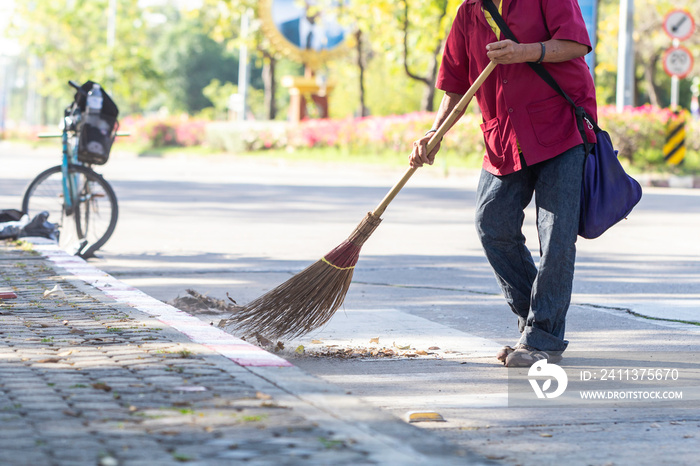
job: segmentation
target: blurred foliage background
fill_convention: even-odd
[[[354,134],[357,144],[342,136],[331,143],[302,143],[283,130],[290,95],[280,84],[283,75],[303,75],[304,66],[291,60],[263,34],[259,12],[260,0],[2,0],[0,58],[4,112],[3,127],[5,137],[31,131],[27,128],[56,125],[73,94],[65,82],[70,79],[82,82],[90,79],[102,83],[120,107],[124,120],[140,130],[143,143],[152,146],[207,144],[229,150],[324,146],[341,147],[344,151],[367,150],[366,137],[359,134],[371,127],[357,121],[342,131]],[[336,85],[330,97],[330,117],[339,122],[371,115],[376,126],[383,116],[408,115],[403,121],[420,121],[421,127],[388,131],[380,150],[388,150],[425,131],[442,96],[433,88],[444,41],[461,0],[352,0],[343,4],[338,16],[350,32],[344,53],[315,71]],[[683,7],[700,21],[700,3],[695,0],[635,0],[635,107],[659,109],[669,107],[671,79],[663,70],[662,55],[671,44],[661,25],[667,11]],[[619,0],[600,0],[595,76],[599,106],[615,104]],[[648,150],[650,138],[657,141],[659,129],[671,117],[666,113],[654,110],[630,113],[629,117],[607,117],[611,124],[622,125],[621,134],[632,134],[630,161],[635,164],[641,150]],[[250,79],[247,100],[251,129],[245,135],[238,125],[224,123],[230,116],[231,95],[238,92],[239,56],[242,45],[248,47]],[[698,59],[689,77],[681,81],[679,103],[689,109],[694,85],[697,93],[700,65]],[[700,57],[700,32],[682,43]],[[248,11],[251,16],[249,35],[241,38],[241,16]],[[689,148],[698,147],[697,122],[689,126]],[[338,1],[317,0],[318,9],[337,8]],[[467,152],[481,152],[478,134]],[[654,148],[644,161],[657,160],[660,149]],[[410,136],[398,138],[392,132],[410,131]],[[391,127],[397,118],[391,117],[384,126]],[[463,125],[479,126],[466,118]],[[639,124],[640,119],[652,119],[650,123]]]

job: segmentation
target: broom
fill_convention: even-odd
[[[309,332],[325,324],[342,304],[349,288],[362,245],[380,224],[382,215],[389,204],[406,184],[417,168],[409,168],[401,179],[389,192],[375,209],[368,213],[348,238],[318,261],[267,293],[244,306],[230,317],[221,321],[218,326],[227,331],[247,336],[263,336],[272,340],[278,340],[284,337],[292,338]],[[476,92],[495,67],[496,63],[490,62],[427,143],[427,150],[429,154],[450,128],[462,115]]]

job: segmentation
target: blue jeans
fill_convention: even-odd
[[[571,299],[579,218],[581,181],[584,158],[584,145],[579,145],[550,160],[526,167],[512,174],[499,177],[482,170],[477,191],[476,227],[487,258],[493,269],[506,301],[517,317],[521,337],[519,342],[543,351],[561,352],[567,348],[568,341],[564,340],[565,320]],[[524,210],[532,199],[534,192],[535,196],[540,253],[539,269],[535,265],[523,234]]]

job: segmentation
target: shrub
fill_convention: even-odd
[[[686,124],[686,145],[688,150],[696,152],[700,152],[700,118],[695,117],[689,119]]]
[[[154,148],[172,146],[176,146],[176,129],[166,122],[158,121],[152,121],[143,127],[145,138],[150,142],[150,146]]]
[[[61,129],[56,126],[42,126],[18,125],[8,124],[0,135],[0,139],[13,140],[20,140],[32,142],[38,141],[38,135],[42,133],[61,134]]]
[[[131,132],[133,138],[141,144],[150,148],[171,147],[181,147],[198,146],[203,144],[205,128],[209,121],[202,119],[195,119],[185,115],[174,117],[125,117],[120,122],[120,126],[123,130]]]
[[[641,107],[631,108],[625,108],[623,112],[618,114],[614,106],[606,106],[600,107],[598,112],[599,120],[599,125],[609,133],[615,147],[619,152],[620,157],[626,159],[633,165],[641,169],[648,169],[658,167],[664,164],[663,153],[663,147],[666,135],[666,127],[669,122],[681,118],[668,109],[663,109],[646,105]]]
[[[206,126],[210,121],[202,120],[187,119],[179,122],[175,125],[175,135],[176,145],[186,147],[199,146],[203,144],[205,140],[204,135]]]
[[[380,153],[388,151],[410,153],[412,143],[421,136],[432,126],[436,114],[427,112],[416,112],[407,114],[382,117],[369,117],[339,120],[305,120],[296,127],[290,127],[289,146],[295,149],[322,147],[336,147],[350,154],[363,152]],[[453,127],[445,141],[445,149],[461,155],[466,155],[484,151],[483,140],[479,126],[481,118],[474,114],[467,114]]]
[[[253,151],[283,148],[287,147],[288,126],[286,122],[266,121],[259,122],[255,121],[240,122],[236,121],[212,122],[207,125],[204,132],[205,144],[212,149],[235,153],[246,151]]]

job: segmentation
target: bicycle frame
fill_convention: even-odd
[[[77,154],[78,148],[77,141],[73,146],[72,154],[70,152],[68,135],[70,126],[74,127],[80,121],[81,115],[79,110],[74,109],[73,114],[77,113],[77,120],[71,120],[70,107],[64,110],[64,124],[62,134],[62,150],[63,154],[62,161],[63,187],[66,214],[69,215],[73,214],[74,200],[77,200],[79,194],[77,190],[77,175],[70,176],[68,170],[69,164],[78,164]]]
[[[80,110],[70,106],[64,110],[63,130],[61,134],[39,134],[38,138],[54,138],[61,137],[62,141],[62,161],[61,165],[62,177],[62,184],[65,208],[64,208],[66,215],[72,215],[74,207],[79,195],[78,189],[77,174],[69,175],[69,165],[85,165],[78,161],[77,153],[78,149],[78,145],[76,140],[71,152],[69,141],[69,133],[73,133],[73,137],[77,138],[77,134],[74,128],[80,122],[81,116]]]

